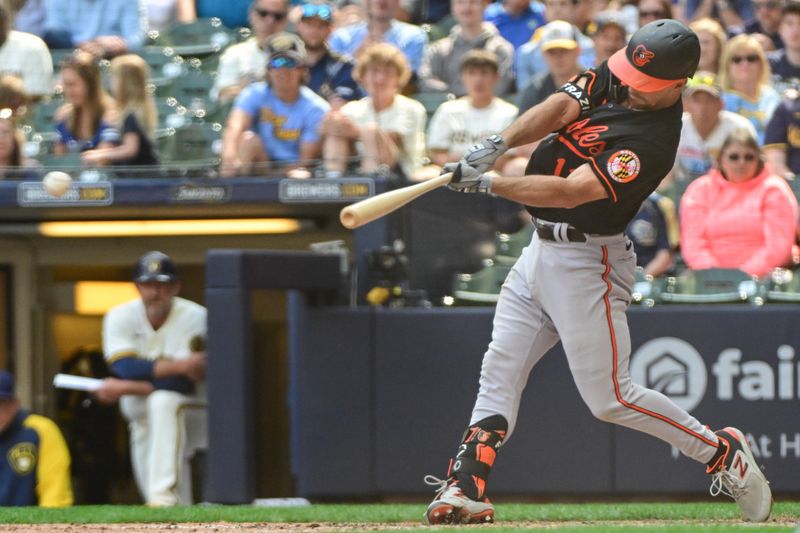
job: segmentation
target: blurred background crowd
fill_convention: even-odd
[[[660,18],[679,18],[698,33],[703,51],[698,72],[688,85],[684,99],[684,126],[674,168],[628,229],[646,273],[657,276],[674,271],[679,240],[683,240],[684,261],[690,268],[739,268],[755,276],[796,261],[797,207],[794,175],[800,171],[800,2],[793,0],[479,0],[339,0],[329,3],[294,0],[3,0],[0,4],[0,175],[4,179],[35,179],[51,168],[70,171],[81,180],[169,176],[326,178],[347,175],[383,176],[401,183],[436,177],[445,162],[457,160],[467,147],[504,127],[584,68],[598,65],[626,43],[627,37],[641,25]],[[493,170],[508,175],[522,175],[533,146],[524,146],[506,154]],[[726,231],[726,220],[747,221],[748,233]]]

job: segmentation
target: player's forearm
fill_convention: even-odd
[[[554,93],[543,102],[531,108],[504,130],[501,135],[508,147],[514,147],[537,141],[554,131],[558,130],[570,123],[578,117],[579,107],[573,98],[563,93]]]
[[[500,176],[493,178],[491,192],[496,195],[528,206],[539,207],[572,208],[583,203],[582,196],[575,186],[566,179],[561,177],[549,175],[529,175],[520,177],[510,177]]]
[[[188,371],[188,359],[173,360],[171,359],[160,359],[153,364],[153,379],[160,379],[178,376],[185,376]]]
[[[654,257],[645,267],[645,273],[653,276],[654,277],[658,277],[667,272],[671,267],[673,259],[673,255],[671,251],[667,249],[663,249],[658,251]]]

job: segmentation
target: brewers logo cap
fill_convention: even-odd
[[[540,46],[542,51],[546,51],[554,49],[563,49],[572,50],[578,48],[577,35],[577,30],[568,22],[561,20],[556,20],[547,24],[541,29]]]
[[[153,281],[165,283],[176,281],[178,277],[176,266],[170,257],[163,253],[158,251],[152,251],[143,255],[139,260],[136,266],[133,281],[137,283],[144,283]]]
[[[671,19],[661,19],[646,24],[634,33],[627,46],[614,54],[608,61],[608,66],[612,73],[626,85],[639,91],[647,93],[660,91],[675,83],[693,76],[698,65],[700,54],[700,46],[698,36],[681,22]]]

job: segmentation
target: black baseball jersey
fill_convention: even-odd
[[[641,204],[656,188],[673,166],[680,135],[682,108],[680,99],[670,107],[655,111],[634,110],[619,104],[627,99],[627,90],[610,71],[605,62],[598,67],[585,71],[559,89],[577,100],[581,106],[580,116],[573,122],[543,140],[534,152],[527,166],[526,173],[565,176],[587,162],[608,193],[608,198],[583,204],[571,209],[556,208],[526,207],[534,217],[554,222],[566,222],[585,233],[608,235],[623,232],[629,222],[637,213]],[[585,90],[576,84],[582,78],[586,79]]]

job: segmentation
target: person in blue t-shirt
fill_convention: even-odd
[[[489,5],[484,12],[484,20],[496,26],[501,35],[514,46],[515,50],[530,40],[536,29],[546,23],[544,9],[541,4],[527,0],[504,0],[500,2],[496,2]]]
[[[272,36],[265,45],[268,53],[267,81],[250,84],[237,98],[231,111],[224,131],[221,159],[221,175],[228,177],[238,174],[260,173],[276,166],[293,177],[309,177],[305,166],[318,159],[321,151],[321,142],[317,128],[324,115],[331,108],[326,101],[303,84],[308,75],[304,43],[295,35],[283,32]]]

